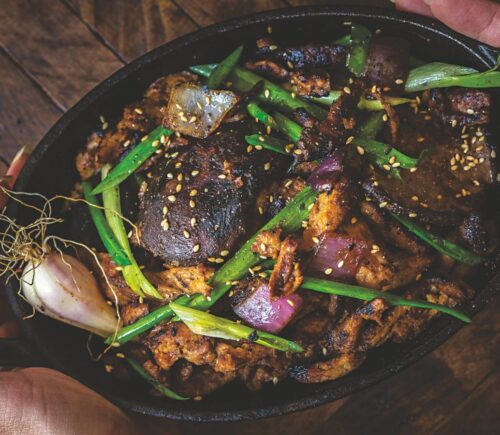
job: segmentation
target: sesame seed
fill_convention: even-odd
[[[428,121],[432,119],[433,118],[429,115],[425,115],[424,117],[425,118],[423,119]]]
[[[491,158],[494,158],[492,159],[496,158],[496,151],[494,150],[492,150],[490,154]]]
[[[343,88],[344,92],[348,94],[351,94],[351,90],[350,88],[346,86],[346,87]]]
[[[167,178],[172,179],[174,178],[172,177],[174,177],[172,173],[167,173]]]
[[[200,244],[197,244],[193,246],[193,252],[195,252],[195,253],[200,251]]]
[[[458,123],[457,119],[453,119],[451,123],[451,125],[452,127],[456,127]]]
[[[405,82],[401,79],[397,79],[396,78],[395,83],[399,85],[404,83]]]
[[[171,202],[175,202],[176,200],[176,199],[175,195],[170,195],[166,198]]]
[[[177,162],[176,164],[175,162],[175,168],[179,168],[183,165],[182,164],[181,162]]]
[[[296,93],[295,92],[291,92],[291,94],[290,94],[292,98],[296,98]]]
[[[279,381],[279,380],[276,376],[274,377],[273,377],[272,381],[275,386]]]
[[[290,187],[292,185],[293,181],[294,180],[289,179],[291,180],[285,181],[287,182],[283,185],[286,187]]]
[[[192,217],[190,221],[192,227],[195,227],[197,223],[197,221],[195,217]]]
[[[359,146],[356,147],[358,154],[363,155],[365,154],[365,151],[363,147]]]
[[[377,91],[377,89],[376,85],[373,85],[371,89],[371,91],[374,95]]]
[[[421,136],[420,135],[417,139],[417,143],[418,142],[420,143],[425,141],[425,137]]]
[[[392,165],[396,160],[396,157],[395,156],[391,156],[389,159],[389,163]]]
[[[354,138],[354,136],[351,136],[347,138],[346,143],[347,144],[349,144],[353,142]]]
[[[123,145],[124,148],[126,148],[130,145],[131,141],[130,140],[126,140]]]
[[[417,213],[413,212],[410,212],[409,215],[410,218],[413,218],[417,216]]]
[[[168,213],[168,207],[166,206],[164,206],[162,210],[164,216],[165,215]]]
[[[475,113],[473,109],[470,108],[466,110],[467,114],[472,115]]]
[[[396,162],[391,165],[393,166],[391,167],[396,168],[401,166],[401,163],[400,162]]]
[[[224,259],[222,258],[218,258],[214,261],[218,264],[219,264],[224,262]]]
[[[191,173],[191,174],[193,177],[198,175],[199,173],[199,171],[197,170],[193,170]]]
[[[379,203],[379,207],[381,208],[385,208],[386,207],[388,203],[386,201],[382,201],[384,202]]]
[[[183,233],[184,237],[187,239],[189,239],[191,236],[191,234],[185,229],[184,228]]]
[[[222,174],[218,175],[218,178],[221,179],[225,179],[226,177],[226,175],[225,174]]]
[[[344,260],[340,260],[337,264],[337,266],[338,268],[342,268],[344,264]]]
[[[410,198],[414,201],[418,201],[419,200],[418,196],[414,195]]]
[[[109,126],[109,123],[108,122],[104,122],[102,125],[102,130],[106,130]]]
[[[439,200],[440,200],[444,197],[440,194],[439,194],[435,197]]]
[[[229,250],[224,250],[220,252],[220,255],[223,257],[227,256],[229,254]]]
[[[456,165],[454,165],[450,167],[451,171],[456,171],[458,168],[458,166]]]
[[[323,355],[327,355],[328,351],[324,346],[322,349],[322,351]]]
[[[188,120],[186,116],[182,115],[183,116],[180,116],[181,121],[186,122],[188,122]]]
[[[391,170],[391,166],[387,164],[384,164],[383,167],[385,170],[389,171]]]
[[[182,183],[181,185],[180,183],[176,185],[176,192],[180,192],[182,188]]]
[[[288,153],[290,153],[293,149],[295,145],[292,143],[288,144],[286,144],[285,147],[285,151]]]
[[[194,200],[190,200],[189,202],[190,208],[195,208],[196,204]]]
[[[270,125],[269,125],[267,126],[266,127],[266,134],[270,135],[272,131],[272,129]]]
[[[180,181],[182,181],[183,177],[183,175],[184,174],[180,173],[177,175],[177,180]]]
[[[312,237],[312,241],[316,244],[319,244],[320,242],[318,238],[316,237]]]
[[[417,168],[416,167],[412,167],[411,169],[410,167],[410,172],[412,172],[412,173],[417,171]]]
[[[380,247],[378,245],[374,244],[372,246],[371,253],[376,253],[380,251]]]
[[[189,194],[191,197],[196,196],[198,192],[197,191],[196,189],[192,189]]]
[[[389,119],[387,114],[384,114],[382,118],[383,120],[383,121],[387,122],[388,120]]]
[[[265,89],[264,94],[265,98],[269,98],[270,94],[270,93],[269,89]]]
[[[330,275],[333,271],[333,269],[331,268],[327,268],[326,270],[325,268],[324,274],[326,275]]]
[[[480,182],[477,180],[473,180],[472,183],[476,186],[480,186]]]
[[[255,145],[255,149],[259,150],[259,151],[263,149],[264,148],[260,145]]]
[[[356,217],[352,217],[350,222],[352,223],[350,224],[355,224],[357,222],[357,218]]]
[[[138,114],[143,114],[143,110],[139,108],[135,108],[134,111]]]
[[[210,105],[211,104],[211,100],[209,96],[207,96],[209,95],[205,96],[205,101],[207,105]]]
[[[169,227],[169,224],[167,219],[166,218],[161,221],[161,225],[164,231],[168,231]]]
[[[189,123],[194,123],[196,121],[197,117],[195,116],[191,116],[189,120]]]
[[[267,172],[271,167],[271,163],[267,162],[264,164],[264,168]]]

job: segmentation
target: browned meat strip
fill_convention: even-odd
[[[116,298],[120,306],[128,304],[128,303],[137,301],[139,298],[127,285],[120,270],[116,266],[108,253],[99,253],[97,254],[102,270],[96,267],[95,270],[102,290],[108,299],[114,303]],[[102,274],[103,271],[106,275],[107,281]],[[111,286],[111,288],[109,287],[108,282]]]
[[[122,319],[125,326],[134,323],[141,318],[148,314],[149,314],[149,309],[147,304],[138,302],[133,302],[123,306],[121,310]]]
[[[252,245],[252,251],[262,257],[264,257],[276,259],[280,251],[281,242],[280,235],[282,230],[278,227],[277,229],[268,231],[263,231],[258,234],[255,241]]]
[[[245,68],[260,74],[274,80],[282,82],[287,81],[289,77],[289,71],[285,68],[277,63],[269,59],[263,59],[261,60],[249,61],[244,64]]]
[[[307,45],[274,50],[269,52],[273,57],[287,63],[291,69],[295,69],[307,67],[327,67],[329,68],[345,64],[346,56],[348,51],[348,47],[331,44],[330,45],[312,44],[307,44]]]
[[[209,297],[211,287],[207,284],[213,274],[214,269],[201,264],[195,266],[179,267],[171,267],[161,272],[147,275],[149,279],[156,287],[159,292],[163,297],[165,302],[171,301],[182,295],[186,294],[191,295],[199,293]]]
[[[216,354],[214,344],[214,340],[208,337],[195,334],[184,324],[180,322],[166,324],[165,326],[158,324],[147,336],[143,342],[147,348],[151,351],[155,361],[161,369],[165,370],[171,368],[175,362],[182,358],[196,365],[210,364],[216,359]]]
[[[299,261],[297,250],[298,250],[299,243],[295,235],[288,235],[283,241],[280,246],[279,254],[277,258],[275,266],[270,277],[269,284],[270,294],[277,297],[284,295],[289,295],[298,289],[302,283],[303,277],[302,265]]]
[[[325,71],[317,69],[309,69],[307,70],[296,70],[292,72],[290,81],[296,88],[298,94],[302,96],[313,96],[318,97],[328,95],[331,89],[330,82],[330,75]]]
[[[195,366],[187,361],[181,360],[172,369],[172,377],[171,388],[178,393],[187,397],[201,397],[207,395],[220,388],[224,385],[234,380],[237,376],[237,372],[218,372],[214,370],[212,366],[207,365],[199,366]]]
[[[276,181],[266,188],[261,191],[256,201],[257,209],[261,215],[265,214],[271,217],[275,215],[306,186],[306,183],[302,177],[296,177],[294,178],[287,178],[282,181]]]
[[[486,256],[490,255],[495,252],[499,243],[497,229],[493,219],[487,219],[479,213],[474,212],[465,218],[460,227],[460,235],[465,240],[475,253]]]
[[[330,193],[320,193],[310,212],[308,225],[303,234],[303,249],[310,250],[318,243],[318,239],[325,233],[335,231],[340,225],[349,212],[352,199],[352,192],[349,181],[343,176],[335,185]]]
[[[221,262],[232,250],[240,236],[244,235],[247,227],[248,211],[262,187],[273,179],[274,175],[281,172],[281,165],[285,162],[285,158],[278,158],[265,150],[250,153],[246,151],[247,145],[244,140],[245,130],[238,123],[238,130],[234,129],[217,134],[196,142],[188,148],[179,152],[178,156],[162,162],[157,166],[141,202],[138,218],[141,245],[150,252],[170,263],[176,263],[180,265],[194,265],[204,261]]]
[[[296,380],[302,383],[318,383],[336,379],[343,376],[359,367],[364,362],[366,355],[361,352],[356,353],[349,353],[337,355],[325,361],[321,361],[313,363],[306,367],[300,365],[292,367],[289,371],[291,377]]]
[[[122,118],[113,129],[107,129],[103,132],[93,133],[88,140],[85,150],[76,157],[76,167],[82,178],[87,179],[98,172],[103,164],[116,161],[127,148],[133,146],[145,134],[161,123],[163,116],[161,110],[166,104],[171,90],[178,84],[197,80],[197,76],[187,72],[181,72],[162,77],[153,83],[146,91],[142,99],[138,102],[125,107]]]
[[[347,138],[352,135],[356,124],[355,114],[357,110],[360,94],[360,89],[356,86],[352,88],[345,88],[349,91],[343,90],[339,98],[330,108],[327,117],[324,121],[318,123],[312,128],[304,128],[300,139],[297,144],[302,153],[298,157],[305,161],[320,158],[325,156],[335,149],[345,145]]]
[[[490,108],[492,103],[491,94],[485,90],[477,89],[454,88],[448,89],[435,89],[424,91],[423,96],[423,100],[428,106],[431,112],[445,124],[453,125],[467,125],[467,126],[488,124],[490,120]]]

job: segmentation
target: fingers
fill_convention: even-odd
[[[50,434],[54,435],[79,434],[93,435],[110,434],[138,435],[139,431],[129,417],[114,405],[96,393],[74,380],[63,374],[53,370],[44,368],[31,368],[8,372],[0,372],[0,397],[2,397],[2,409],[0,413],[0,433],[6,435]]]
[[[468,36],[495,47],[500,47],[500,4],[489,0],[426,0],[434,16],[450,27]]]
[[[397,9],[402,11],[415,13],[426,16],[433,17],[431,9],[423,0],[390,0],[395,3]]]

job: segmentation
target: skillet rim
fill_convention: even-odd
[[[45,135],[33,152],[18,178],[14,190],[22,190],[29,181],[40,161],[62,133],[72,122],[77,122],[80,115],[110,89],[136,71],[147,68],[149,63],[183,49],[200,40],[253,24],[272,23],[279,20],[296,19],[314,16],[341,17],[348,19],[358,18],[406,25],[415,29],[421,29],[434,34],[437,38],[446,39],[448,43],[458,45],[486,67],[490,67],[494,57],[494,50],[471,39],[456,33],[442,24],[425,17],[382,8],[361,6],[342,6],[324,5],[318,6],[292,7],[257,13],[215,24],[195,31],[163,45],[145,54],[121,68],[90,91],[62,116],[57,122]],[[401,357],[382,369],[377,370],[355,383],[340,387],[332,385],[328,390],[309,393],[300,398],[287,401],[273,406],[231,411],[169,410],[167,401],[165,406],[144,405],[140,399],[132,401],[121,397],[94,384],[87,385],[122,408],[132,411],[153,416],[193,422],[229,422],[246,421],[283,415],[325,404],[359,391],[397,373],[436,348],[465,325],[456,320],[448,319],[444,327],[433,336],[411,349]],[[22,336],[44,356],[53,368],[68,373],[68,369],[43,348],[43,334],[37,331],[30,323],[21,320],[23,314],[16,286],[12,281],[6,284],[7,298],[21,328]],[[481,291],[474,301],[468,314],[474,315],[500,292],[500,273],[497,273]],[[19,211],[19,206],[11,202],[8,207],[9,214],[14,217]],[[77,379],[81,380],[76,374],[70,374]]]

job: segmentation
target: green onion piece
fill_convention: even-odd
[[[302,127],[282,114],[276,111],[272,114],[277,125],[278,131],[282,132],[288,136],[293,142],[299,142],[302,132]]]
[[[256,74],[243,68],[236,66],[229,76],[229,80],[232,84],[232,88],[236,91],[241,92],[247,92],[260,82],[264,82],[263,89],[257,96],[258,100],[267,104],[276,106],[287,111],[291,111],[301,108],[305,110],[316,118],[321,120],[325,119],[327,115],[327,111],[308,101],[293,97],[288,91]],[[198,65],[190,67],[190,71],[194,72],[202,76],[208,77],[213,69],[218,65],[209,64],[207,65]]]
[[[245,137],[246,142],[254,147],[261,147],[268,150],[281,154],[290,156],[290,153],[286,151],[285,146],[287,142],[281,139],[265,135],[256,134],[252,135],[246,136]]]
[[[83,181],[82,184],[84,197],[88,204],[90,215],[102,242],[112,259],[117,266],[126,266],[131,264],[130,260],[116,239],[104,216],[102,210],[98,208],[100,205],[96,197],[91,194],[92,187],[89,181]]]
[[[124,327],[114,336],[109,336],[104,342],[109,345],[114,343],[123,344],[128,342],[144,332],[152,328],[159,323],[172,317],[175,314],[169,305],[164,305],[148,314],[132,324]],[[186,304],[189,300],[189,296],[184,295],[176,299],[176,304]]]
[[[177,304],[185,304],[200,309],[208,309],[220,299],[232,286],[231,282],[245,276],[249,269],[262,261],[258,255],[252,252],[251,247],[257,236],[263,231],[274,229],[279,226],[285,234],[292,233],[300,229],[303,221],[308,218],[310,208],[316,199],[317,195],[310,187],[306,187],[237,251],[235,255],[214,274],[210,282],[212,289],[210,301],[202,295],[198,295],[191,298],[182,296],[176,300]],[[115,336],[107,337],[106,344],[114,342],[122,344],[131,340],[138,335],[153,327],[161,321],[171,317],[173,313],[170,304],[159,308],[134,323],[123,328]]]
[[[91,193],[95,195],[119,184],[127,178],[137,169],[156,151],[157,151],[162,139],[162,136],[167,137],[169,136],[174,132],[160,125],[151,132],[132,150],[116,165],[106,178],[97,185]]]
[[[391,213],[393,217],[405,226],[410,231],[433,247],[438,251],[454,259],[459,262],[475,266],[483,262],[483,258],[457,245],[431,233],[410,219],[402,216]]]
[[[343,46],[347,46],[351,44],[351,35],[349,34],[347,34],[343,36],[334,41],[334,44]]]
[[[359,102],[357,107],[362,110],[374,111],[378,111],[385,110],[384,106],[380,100],[369,100],[362,96]],[[341,93],[340,91],[331,91],[328,95],[320,97],[311,97],[310,99],[315,102],[327,106],[331,106],[340,97]],[[387,103],[393,106],[396,106],[413,102],[415,101],[412,99],[399,97],[395,97],[385,96],[384,98]]]
[[[374,139],[381,130],[384,123],[384,114],[380,112],[370,114],[366,120],[360,125],[356,129],[355,133],[355,137],[362,138]]]
[[[500,72],[493,69],[483,72],[479,72],[473,68],[437,62],[434,62],[412,69],[409,73],[405,86],[405,92],[415,92],[429,89],[456,86],[474,88],[489,88],[500,87]]]
[[[303,352],[303,348],[295,342],[285,339],[263,331],[257,330],[248,326],[195,309],[186,307],[172,302],[170,306],[176,314],[188,327],[194,333],[201,335],[238,341],[242,339],[251,341],[264,346],[286,352]]]
[[[373,289],[365,288],[332,281],[309,277],[305,277],[301,287],[307,289],[328,294],[338,295],[368,301],[378,298],[383,299],[389,303],[396,306],[408,306],[417,308],[432,309],[445,313],[467,323],[471,322],[470,318],[464,314],[454,309],[444,306],[420,300],[415,300],[407,299],[401,296]]]
[[[150,384],[157,390],[167,397],[177,400],[189,400],[189,398],[181,396],[171,390],[162,384],[157,380],[149,375],[145,370],[141,364],[134,359],[127,357],[126,360],[136,373]]]
[[[238,63],[240,58],[243,51],[243,46],[241,45],[222,61],[218,65],[210,74],[207,80],[206,84],[209,89],[217,89],[227,78]]]
[[[257,103],[252,101],[247,106],[247,110],[251,117],[255,119],[259,122],[266,126],[270,127],[273,129],[277,130],[278,127],[272,116],[262,109]]]
[[[371,33],[365,26],[354,24],[351,29],[351,38],[350,51],[347,58],[346,66],[356,77],[360,77],[365,72],[365,65],[369,49],[371,37]]]
[[[122,268],[122,273],[125,280],[132,290],[140,296],[146,295],[160,299],[162,299],[161,295],[151,283],[147,279],[138,265],[135,260],[130,246],[126,230],[122,218],[122,213],[120,201],[120,195],[119,186],[117,185],[108,189],[103,192],[103,203],[105,210],[105,215],[108,223],[116,238],[127,255],[131,264]],[[103,179],[105,179],[111,166],[108,164],[101,169]]]
[[[372,139],[359,137],[361,138],[355,138],[352,143],[353,145],[362,147],[365,151],[374,161],[378,166],[391,165],[389,162],[392,157],[395,157],[395,162],[399,163],[401,168],[410,169],[417,166],[419,160],[411,157],[386,144]]]

